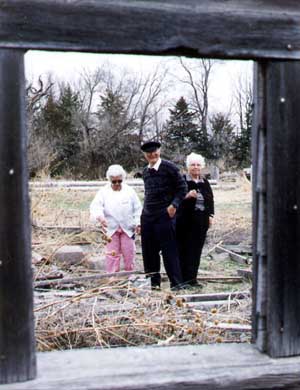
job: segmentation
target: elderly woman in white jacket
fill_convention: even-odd
[[[110,182],[100,189],[93,200],[90,206],[91,221],[101,224],[102,229],[106,231],[107,236],[111,237],[111,241],[106,244],[106,268],[107,272],[118,272],[120,269],[120,260],[123,255],[124,269],[128,271],[133,270],[134,266],[135,250],[135,233],[139,232],[140,226],[141,203],[134,189],[123,182],[125,181],[126,174],[121,165],[112,165],[107,169],[106,177]]]

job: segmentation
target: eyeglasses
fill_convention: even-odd
[[[111,180],[111,183],[114,184],[121,184],[123,180]]]

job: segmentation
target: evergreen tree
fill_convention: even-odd
[[[50,170],[52,175],[58,175],[71,173],[76,169],[76,165],[79,165],[78,157],[80,150],[81,132],[77,125],[76,120],[77,110],[79,109],[80,105],[77,94],[72,92],[71,86],[67,85],[62,87],[58,99],[54,99],[53,94],[49,96],[43,111],[43,117],[46,129],[46,135],[53,148],[53,154],[55,154]]]
[[[226,166],[230,165],[231,157],[232,145],[234,138],[234,127],[229,118],[222,113],[215,113],[210,120],[211,130],[212,134],[210,140],[210,156],[208,156],[211,160],[215,160],[216,163],[221,160],[223,160]]]
[[[99,107],[98,116],[99,119],[102,123],[102,127],[106,127],[110,128],[112,132],[116,132],[118,133],[123,130],[126,125],[126,121],[125,100],[120,94],[116,93],[109,89],[107,89],[105,94],[100,96],[101,102]]]
[[[188,153],[193,149],[196,138],[197,130],[197,125],[194,121],[195,112],[190,111],[188,104],[182,96],[176,103],[173,109],[169,109],[170,117],[166,124],[165,129],[165,136],[164,141],[166,148],[167,153],[175,162],[179,163],[183,161]]]
[[[207,129],[202,127],[198,127],[191,137],[191,143],[193,151],[200,154],[204,157],[209,159],[211,155],[210,144],[207,134]]]
[[[127,103],[126,98],[117,92],[107,89],[105,93],[99,97],[101,100],[97,114],[98,121],[97,132],[95,135],[95,144],[98,148],[95,152],[97,155],[98,166],[107,169],[108,165],[118,162],[119,164],[123,165],[125,169],[131,170],[132,168],[141,157],[139,139],[137,135],[136,127],[136,123],[127,110]]]

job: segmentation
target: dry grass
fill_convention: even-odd
[[[52,296],[52,301],[38,304],[35,310],[37,325],[36,333],[39,351],[46,351],[57,349],[88,347],[134,346],[152,344],[164,345],[171,344],[191,344],[223,342],[249,342],[250,332],[228,329],[230,330],[219,329],[219,325],[236,323],[249,325],[249,318],[245,313],[249,312],[250,302],[249,298],[241,301],[232,300],[231,304],[207,311],[191,308],[184,298],[166,291],[154,293],[147,289],[133,287],[131,283],[118,280],[87,289],[83,292],[67,297]]]
[[[213,227],[209,234],[208,238],[214,243],[222,242],[237,242],[251,242],[251,185],[249,181],[242,176],[238,178],[236,182],[227,185],[221,183],[218,188],[214,190],[215,204],[216,213]]]
[[[178,294],[171,293],[164,282],[162,292],[154,292],[144,285],[142,278],[115,277],[115,278],[79,283],[59,289],[35,290],[35,305],[37,348],[41,351],[85,347],[103,347],[157,344],[161,345],[227,342],[250,342],[249,326],[250,322],[251,299],[233,300],[216,309],[202,310],[193,307]],[[39,190],[31,193],[33,223],[38,225],[79,226],[83,229],[80,234],[64,234],[57,230],[47,230],[33,229],[33,249],[46,259],[35,266],[35,277],[45,277],[59,271],[66,277],[93,273],[81,265],[63,268],[54,261],[53,254],[62,246],[69,244],[88,243],[92,252],[103,253],[103,243],[100,234],[90,231],[88,207],[96,191],[82,191],[66,189],[52,189],[46,191]],[[215,226],[209,231],[205,253],[219,243],[251,242],[251,190],[249,184],[241,178],[229,188],[224,184],[214,189],[216,208]],[[233,275],[240,266],[230,261],[217,261],[204,254],[200,269],[200,275]],[[202,290],[194,292],[238,291],[248,291],[251,285],[245,281],[234,284],[205,282]],[[137,257],[136,269],[142,270],[142,262],[140,252]],[[247,329],[239,330],[236,325],[246,325]],[[184,291],[187,295],[192,292]]]

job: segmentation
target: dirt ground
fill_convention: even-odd
[[[142,274],[135,274],[104,278],[104,243],[100,235],[89,222],[89,205],[95,194],[96,190],[86,191],[67,189],[31,190],[31,196],[33,228],[32,233],[32,250],[42,256],[41,260],[34,264],[37,347],[40,351],[84,347],[102,347],[156,344],[160,345],[221,342],[249,342],[251,328],[250,313],[251,309],[250,284],[249,279],[237,278],[237,269],[249,269],[249,264],[241,264],[233,261],[227,253],[217,251],[218,247],[240,246],[249,247],[251,243],[251,184],[243,177],[236,176],[230,181],[222,181],[213,188],[215,200],[215,215],[213,227],[209,230],[198,275],[202,288],[174,293],[170,291],[168,282],[165,277],[161,292],[152,292]],[[63,245],[81,244],[87,254],[101,256],[103,263],[96,269],[90,269],[84,262],[66,267],[55,260],[55,252]],[[242,300],[229,297],[226,301],[214,303],[201,303],[204,294],[221,293],[243,292]],[[44,287],[37,287],[41,280],[47,280],[58,275],[66,281],[77,278],[74,282],[58,285],[50,283]],[[137,249],[136,270],[143,271],[139,236],[136,241]],[[78,227],[81,231],[64,231],[61,227]],[[141,187],[138,191],[142,199],[143,195]],[[89,280],[82,280],[86,276],[90,276]]]

